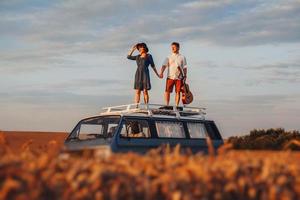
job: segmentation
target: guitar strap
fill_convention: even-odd
[[[179,66],[178,66],[180,73],[181,74],[183,78],[181,79],[184,79],[184,73],[181,67]],[[185,85],[185,82],[184,83]]]

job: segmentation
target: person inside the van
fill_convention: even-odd
[[[129,122],[131,123],[129,124],[131,132],[129,133],[128,137],[145,137],[145,135],[141,130],[140,125],[138,121],[131,121],[133,122]]]
[[[113,137],[113,133],[114,135],[116,128],[117,130],[117,126],[112,126],[111,128],[110,126],[108,133],[107,132],[107,137]]]
[[[149,100],[149,96],[148,92],[151,88],[150,76],[149,71],[149,65],[151,66],[157,76],[160,78],[160,76],[158,73],[154,63],[152,55],[148,53],[150,51],[145,43],[138,43],[132,47],[127,56],[127,58],[131,60],[135,60],[137,64],[137,69],[135,75],[134,87],[135,91],[135,103],[139,104],[140,100],[140,95],[142,90],[143,91],[144,101],[145,104],[148,104]],[[137,49],[139,52],[139,54],[135,56],[132,56],[133,52]]]

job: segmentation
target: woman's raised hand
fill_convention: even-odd
[[[131,56],[133,52],[137,49],[137,45],[135,45],[133,46],[132,47],[130,51],[129,49],[128,56]]]
[[[137,45],[133,45],[135,46],[132,46],[132,50],[136,50],[137,49]]]

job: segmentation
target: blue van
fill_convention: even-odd
[[[74,128],[65,141],[65,145],[66,149],[71,151],[75,150],[92,149],[108,149],[113,152],[126,152],[130,151],[144,153],[153,148],[156,148],[164,144],[168,144],[173,147],[180,143],[181,148],[188,148],[193,152],[207,152],[208,148],[207,141],[207,136],[211,139],[213,146],[216,148],[223,144],[223,140],[214,121],[205,119],[204,108],[186,107],[180,107],[166,106],[155,104],[131,104],[104,108],[104,112],[99,115],[81,120]]]

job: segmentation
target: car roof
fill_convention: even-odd
[[[102,112],[97,115],[85,118],[80,121],[85,120],[97,117],[106,117],[104,116],[111,117],[116,116],[123,117],[132,117],[153,118],[160,118],[173,120],[174,119],[192,120],[211,121],[205,119],[205,112],[206,108],[195,107],[191,107],[183,106],[184,107],[167,106],[160,104],[125,104],[127,105],[122,105],[102,108]]]

